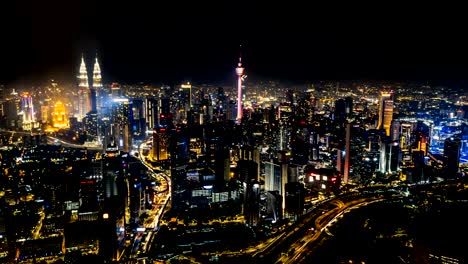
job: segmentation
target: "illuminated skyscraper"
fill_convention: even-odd
[[[54,128],[62,129],[63,128],[67,128],[69,127],[69,123],[68,118],[66,114],[66,110],[64,104],[61,102],[59,101],[55,104],[54,109],[54,110],[52,114],[52,123]]]
[[[380,100],[379,105],[379,118],[378,122],[377,129],[384,129],[386,133],[386,136],[390,136],[391,124],[393,117],[393,91],[389,92],[381,92]]]
[[[31,130],[35,121],[34,113],[33,100],[31,95],[26,93],[21,96],[21,110],[23,114],[23,129],[26,130]]]
[[[146,98],[145,101],[145,114],[146,126],[149,130],[153,130],[151,129],[155,128],[158,123],[158,103],[156,98]]]
[[[351,147],[351,125],[352,124],[348,123],[346,125],[346,129],[345,148],[345,152],[344,171],[343,182],[346,183],[348,183],[349,177],[350,163]]]
[[[112,106],[111,121],[111,132],[110,134],[115,141],[117,146],[119,150],[126,152],[130,152],[132,144],[132,140],[131,125],[133,122],[132,105],[130,101],[126,98],[119,99],[115,99]]]
[[[153,137],[152,156],[153,160],[157,161],[166,160],[168,159],[168,141],[169,141],[166,128],[154,128],[153,131]]]
[[[89,88],[88,76],[86,66],[84,59],[82,55],[81,61],[78,78],[79,82],[79,92],[78,97],[79,95],[78,110],[78,118],[80,122],[82,119],[91,109],[90,95]]]
[[[236,119],[237,123],[241,123],[243,111],[242,102],[242,82],[244,78],[244,68],[242,67],[241,56],[239,58],[238,68],[237,66],[236,71],[238,88],[237,109],[237,117]]]
[[[100,66],[98,60],[96,55],[96,57],[95,62],[93,70],[93,83],[91,91],[90,89],[91,99],[91,110],[93,111],[97,111],[98,106],[100,109],[101,105],[101,100],[99,100],[99,96],[98,92],[102,87],[102,79]]]

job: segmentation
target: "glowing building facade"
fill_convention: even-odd
[[[23,125],[23,129],[26,130],[31,130],[34,126],[35,120],[33,103],[33,99],[31,95],[26,93],[21,96],[21,111],[23,114],[23,119],[22,117]]]
[[[243,111],[242,104],[242,83],[244,76],[244,69],[242,66],[241,57],[239,57],[239,61],[238,66],[236,69],[237,81],[237,88],[238,92],[237,103],[237,117],[236,119],[237,123],[241,123]]]
[[[54,110],[52,114],[52,124],[54,128],[60,129],[67,128],[69,127],[69,123],[68,118],[66,112],[65,105],[61,102],[59,101],[55,104],[54,109]]]
[[[77,117],[79,121],[81,121],[91,109],[90,94],[89,86],[88,75],[85,62],[83,57],[82,55],[78,78],[79,83],[78,104],[78,113]]]
[[[102,79],[100,66],[97,57],[96,57],[93,70],[93,82],[91,92],[91,109],[92,111],[96,111],[101,108],[101,102],[99,94],[99,91],[102,87]]]
[[[377,129],[383,129],[385,130],[386,136],[390,136],[391,127],[391,123],[393,118],[393,92],[381,92],[380,100],[379,105],[379,118],[378,122]]]

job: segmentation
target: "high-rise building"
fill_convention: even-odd
[[[153,131],[153,136],[152,155],[152,159],[156,161],[168,160],[168,132],[166,128],[154,128]]]
[[[91,111],[87,113],[83,119],[83,127],[87,134],[87,141],[91,141],[89,142],[96,141],[98,138],[98,116],[96,111]]]
[[[143,100],[139,99],[133,99],[132,104],[132,109],[133,119],[134,121],[132,125],[132,129],[133,135],[138,136],[143,136],[146,134],[144,134],[146,130],[146,120],[144,116],[144,107]]]
[[[171,170],[171,189],[172,193],[171,200],[171,204],[172,208],[183,208],[186,206],[186,202],[188,198],[187,185],[187,174],[188,152],[188,134],[185,128],[176,129],[176,132],[171,134],[169,141],[169,146],[168,146],[170,154]]]
[[[264,162],[265,176],[265,191],[276,191],[280,194],[282,190],[282,183],[281,164],[276,163],[272,160],[269,162]]]
[[[91,100],[91,110],[94,111],[98,111],[98,115],[100,113],[101,103],[100,96],[98,92],[102,87],[102,80],[101,71],[97,56],[96,55],[93,71],[93,80],[92,89],[90,90]]]
[[[22,118],[23,124],[23,129],[26,130],[30,130],[33,128],[35,121],[35,116],[33,103],[33,99],[31,95],[26,93],[21,96],[21,111],[23,115],[23,120]]]
[[[111,131],[110,136],[115,140],[119,150],[126,152],[130,151],[132,144],[132,140],[131,125],[133,122],[133,117],[131,109],[132,108],[131,104],[128,99],[124,98],[119,99],[114,99],[112,110],[111,119]]]
[[[345,147],[345,157],[344,166],[343,181],[345,184],[348,183],[349,177],[350,164],[351,148],[351,125],[349,122],[346,126],[346,130]]]
[[[379,104],[379,118],[378,122],[377,129],[384,129],[386,133],[386,136],[390,136],[391,124],[393,117],[393,91],[389,92],[381,92]]]
[[[157,126],[158,122],[158,108],[157,99],[153,98],[147,98],[146,97],[144,106],[145,110],[145,116],[146,126],[148,130],[151,130]]]
[[[83,55],[81,58],[81,62],[79,70],[78,81],[79,81],[78,104],[78,119],[80,122],[91,109],[90,93],[89,86],[88,75],[86,66]]]
[[[68,118],[64,104],[60,101],[57,101],[57,102],[54,107],[54,109],[52,115],[52,124],[54,128],[62,129],[63,128],[68,128],[69,126],[69,122]]]
[[[447,138],[444,143],[444,165],[447,179],[452,179],[456,178],[456,176],[459,170],[460,152],[461,146],[461,141],[459,137],[455,136],[453,137]]]

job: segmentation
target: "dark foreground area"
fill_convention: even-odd
[[[463,213],[468,210],[468,202],[464,201],[450,201],[434,199],[429,201],[401,201],[375,204],[355,210],[348,214],[329,229],[332,234],[318,251],[311,255],[306,257],[304,263],[387,263],[465,263],[468,259],[468,254],[463,242],[468,235],[468,214]]]

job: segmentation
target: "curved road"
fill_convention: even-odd
[[[323,214],[315,219],[313,231],[308,233],[301,239],[291,244],[287,251],[288,253],[291,252],[290,254],[283,254],[275,263],[297,263],[303,260],[304,256],[313,252],[319,246],[323,238],[321,237],[324,232],[330,236],[334,236],[329,232],[328,227],[334,223],[339,217],[353,209],[355,209],[362,206],[366,206],[367,204],[377,202],[385,200],[386,199],[380,198],[369,199],[367,198],[352,201],[344,204],[340,207],[338,207]]]

